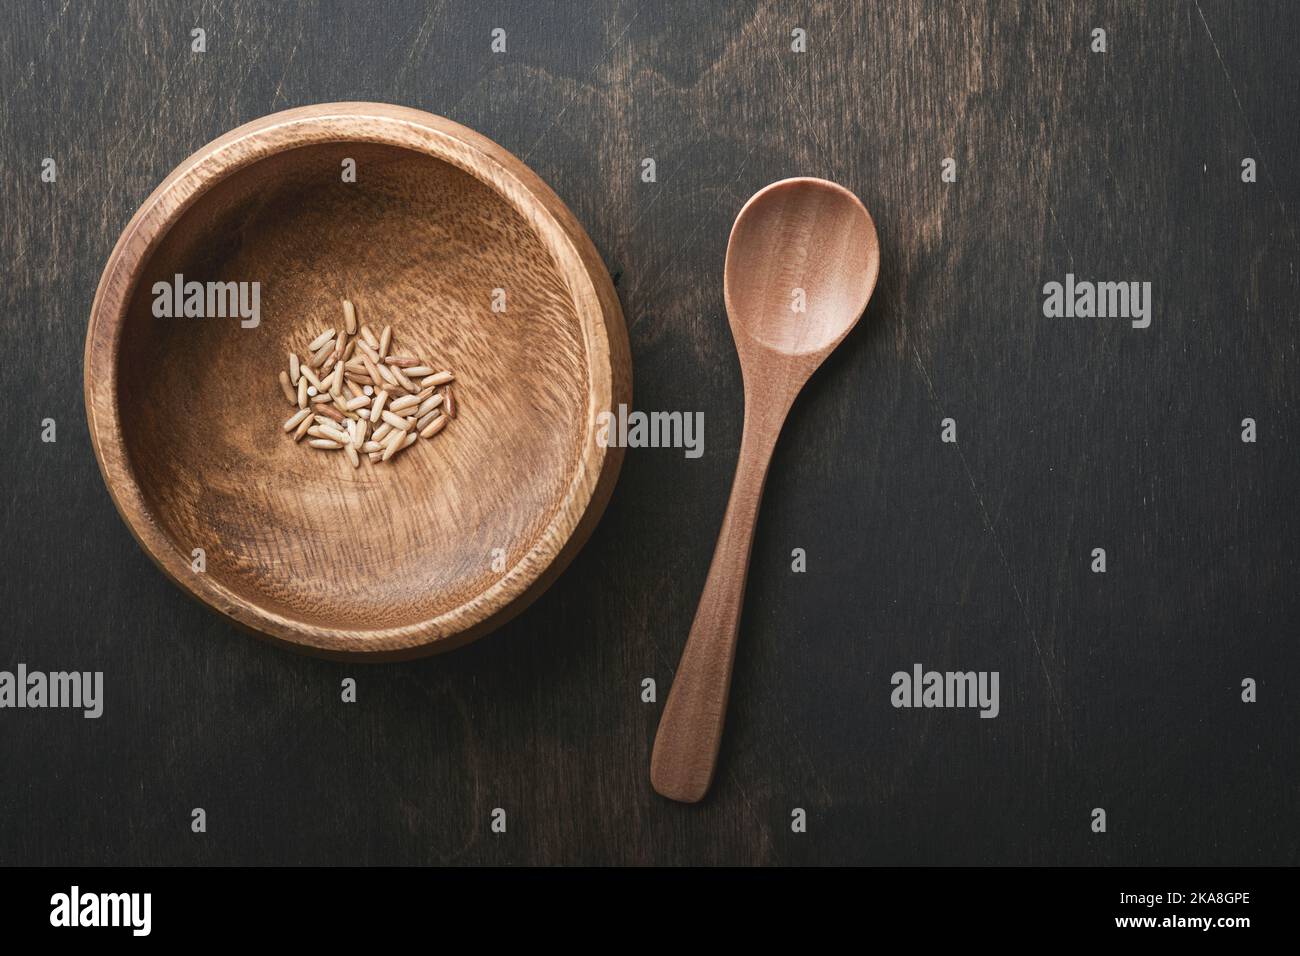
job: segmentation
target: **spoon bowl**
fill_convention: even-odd
[[[775,353],[802,356],[829,352],[849,333],[863,312],[875,286],[879,268],[879,243],[873,220],[857,196],[840,185],[820,179],[800,178],[778,181],[757,192],[742,208],[731,231],[724,273],[724,299],[739,349],[749,342]]]
[[[874,289],[879,269],[879,243],[872,218],[857,197],[842,186],[820,179],[800,178],[775,182],[756,193],[743,207],[731,232],[725,267],[724,294],[744,378],[745,424],[731,496],[693,625],[657,733],[651,763],[651,783],[662,796],[693,803],[705,796],[713,777],[724,723],[754,529],[771,455],[790,406],[810,376],[856,324]]]

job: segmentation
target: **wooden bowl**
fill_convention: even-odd
[[[410,109],[372,103],[339,103],[285,111],[237,128],[190,156],[156,189],[126,227],[106,265],[93,305],[86,342],[84,390],[92,442],[112,499],[140,544],[169,577],[211,607],[263,635],[326,656],[393,660],[457,647],[503,623],[543,591],[587,539],[610,496],[623,454],[596,441],[598,415],[631,400],[630,358],[621,310],[606,269],[588,236],[557,196],[516,157],[482,136],[444,118]],[[292,412],[276,379],[288,358],[326,327],[342,327],[341,298],[354,300],[360,320],[377,330],[390,323],[399,348],[456,371],[457,418],[431,441],[420,441],[389,463],[352,468],[343,456],[296,445],[280,426]],[[153,286],[178,274],[188,281],[260,282],[260,324],[245,328],[239,318],[156,318]],[[493,311],[494,293],[505,290],[505,312]],[[347,159],[355,160],[355,182],[344,182]]]

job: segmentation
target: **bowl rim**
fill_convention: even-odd
[[[584,544],[608,502],[622,462],[623,449],[597,443],[597,415],[631,398],[631,363],[623,314],[607,270],[587,233],[557,195],[518,158],[488,138],[449,119],[412,108],[369,102],[338,102],[296,108],[268,115],[229,131],[188,156],[155,188],[124,228],[106,262],[91,309],[84,354],[83,391],[92,446],[111,499],[136,540],[159,568],[186,592],[255,634],[308,653],[346,659],[390,660],[421,656],[457,647],[491,631],[522,610],[547,588]],[[190,559],[152,516],[125,448],[118,399],[118,360],[126,312],[144,267],[174,224],[212,187],[262,160],[300,147],[341,142],[358,142],[410,149],[451,164],[491,188],[522,216],[550,254],[567,283],[582,330],[587,360],[587,437],[565,493],[527,552],[490,586],[466,602],[426,620],[389,628],[368,629],[312,624],[269,610],[203,573],[191,572]]]

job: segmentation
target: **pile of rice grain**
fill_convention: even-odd
[[[364,454],[374,463],[386,462],[420,439],[432,439],[458,414],[452,386],[455,376],[450,370],[439,370],[410,355],[394,354],[392,326],[385,326],[378,337],[366,324],[358,325],[353,302],[343,299],[343,329],[325,329],[308,344],[305,359],[293,352],[288,354],[288,370],[279,372],[279,381],[285,398],[298,409],[282,426],[295,442],[308,438],[308,446],[321,451],[343,451],[355,469]]]

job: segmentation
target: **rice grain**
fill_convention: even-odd
[[[429,424],[419,432],[420,437],[427,439],[432,437],[442,430],[446,425],[449,417],[445,415],[439,415],[434,421]]]
[[[308,418],[311,414],[310,409],[301,409],[290,417],[283,425],[283,429],[286,433],[291,432],[304,420]]]
[[[394,428],[403,432],[410,430],[413,424],[412,420],[400,416],[390,411],[383,411],[381,414],[382,420]]]

